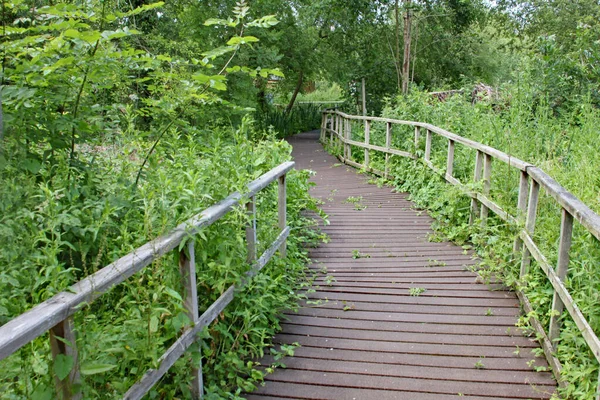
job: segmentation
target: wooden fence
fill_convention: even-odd
[[[418,160],[440,175],[449,183],[457,186],[467,195],[471,197],[471,224],[478,216],[484,225],[490,210],[501,219],[514,226],[520,232],[515,239],[513,247],[515,254],[522,252],[520,274],[521,280],[528,272],[532,256],[535,259],[553,288],[553,296],[551,317],[547,331],[535,317],[530,322],[540,337],[543,351],[560,385],[566,384],[560,379],[561,365],[555,356],[557,339],[561,328],[560,317],[566,308],[598,362],[600,363],[600,341],[563,283],[567,275],[574,219],[578,222],[597,239],[600,240],[600,216],[539,168],[498,150],[426,123],[365,116],[355,116],[332,110],[325,110],[322,117],[321,140],[344,147],[340,161],[384,177],[389,176],[389,156],[395,155]],[[533,239],[540,189],[544,189],[561,208],[561,223],[557,265],[554,269]],[[516,216],[511,215],[490,198],[492,163],[494,159],[520,171],[519,191]],[[455,146],[458,143],[476,151],[475,159],[474,182],[483,182],[482,189],[478,191],[466,186],[453,176]],[[393,124],[414,126],[414,147],[412,152],[391,148]],[[435,167],[431,160],[433,134],[447,139],[446,170]],[[370,143],[371,125],[374,121],[386,124],[386,146],[378,146]],[[385,154],[385,171],[373,169],[370,164],[369,151],[377,151]],[[364,126],[364,142],[352,140],[351,121],[360,121]],[[517,294],[527,315],[533,311],[530,301],[522,291],[516,290]],[[364,149],[364,162],[360,164],[352,160],[352,145]],[[425,131],[425,149],[422,158],[416,154]],[[595,400],[600,400],[600,378],[599,374]]]
[[[179,265],[181,276],[184,305],[191,324],[165,352],[159,359],[157,369],[147,371],[143,377],[126,392],[124,399],[141,399],[197,339],[197,335],[216,318],[233,299],[235,290],[242,286],[265,266],[279,248],[281,257],[285,257],[286,243],[290,230],[286,222],[286,175],[294,166],[294,162],[286,162],[273,169],[248,185],[246,193],[242,194],[236,192],[183,223],[167,234],[149,242],[79,282],[0,327],[0,360],[5,359],[26,344],[49,331],[52,354],[55,359],[60,354],[73,357],[75,366],[63,381],[56,377],[57,397],[65,399],[81,399],[81,393],[74,392],[73,387],[80,379],[77,360],[77,352],[73,321],[73,315],[81,308],[138,272],[168,252],[179,249]],[[247,198],[246,206],[253,222],[246,229],[249,270],[240,285],[232,285],[199,317],[198,310],[196,271],[194,251],[194,236],[201,230],[217,221]],[[281,231],[276,239],[258,259],[256,252],[256,218],[255,195],[277,179],[278,182],[278,221]],[[191,373],[193,377],[193,392],[196,397],[203,397],[202,368],[199,364]]]

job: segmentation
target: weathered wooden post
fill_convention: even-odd
[[[339,120],[338,129],[337,142],[336,148],[338,151],[341,150],[342,146],[343,146],[343,142],[342,138],[344,137],[345,119],[345,118],[340,115],[339,117],[338,115]]]
[[[54,375],[57,398],[64,400],[78,400],[82,398],[81,390],[75,392],[74,387],[80,383],[80,378],[78,354],[76,343],[76,338],[73,317],[69,317],[50,329],[50,341],[51,351],[54,363],[61,362],[72,362],[71,370],[65,378],[61,380],[58,376]]]
[[[450,139],[449,140],[448,144],[447,161],[446,172],[445,176],[448,181],[452,179],[453,177],[454,154],[455,146],[455,141]]]
[[[431,152],[432,142],[432,132],[428,129],[427,128],[426,137],[426,144],[424,157],[425,161],[430,161]]]
[[[483,162],[483,153],[479,150],[477,150],[475,163],[474,174],[474,183],[476,184],[480,181],[482,176]],[[472,225],[475,221],[480,212],[479,207],[479,201],[475,198],[471,198],[471,210],[469,224]]]
[[[369,146],[370,138],[370,129],[371,121],[365,119],[365,134],[364,143]],[[365,147],[364,152],[364,168],[367,169],[369,168],[369,149]]]
[[[526,232],[532,236],[534,231],[538,204],[540,184],[532,178],[531,182],[528,205],[527,208],[527,215],[525,227]],[[520,274],[520,278],[522,278],[527,274],[530,263],[530,259],[531,255],[529,250],[527,246],[523,246],[523,253],[521,263]]]
[[[484,156],[483,169],[483,187],[482,194],[487,197],[489,195],[491,187],[491,169],[493,157],[485,152]],[[489,211],[488,207],[484,204],[481,204],[480,219],[481,217],[481,225],[484,226],[486,224]]]
[[[417,150],[419,145],[420,137],[421,126],[415,126],[414,139],[414,154],[416,158],[416,156]]]
[[[392,125],[391,122],[386,122],[386,147],[388,151],[390,150],[391,142]],[[385,171],[384,175],[387,180],[389,176],[389,153],[385,153]]]
[[[192,327],[196,325],[199,317],[198,308],[197,283],[196,277],[195,254],[194,240],[187,241],[187,255],[184,247],[179,251],[179,269],[183,291],[183,304],[186,314],[191,322]],[[203,397],[203,389],[202,360],[198,365],[193,367],[191,372],[192,378],[191,390],[193,398],[200,399]]]
[[[560,238],[557,267],[556,268],[556,273],[559,280],[564,283],[568,271],[569,261],[570,261],[569,254],[572,242],[573,222],[573,217],[566,209],[562,208]],[[559,319],[564,308],[564,304],[558,295],[554,290],[551,315],[548,338],[549,337],[555,351],[557,346],[556,340],[559,336],[560,328],[560,323]]]
[[[342,144],[343,148],[343,156],[344,162],[346,161],[348,154],[348,146],[346,142],[347,141],[348,121],[349,123],[348,119],[344,119],[343,132],[343,139],[344,139]]]
[[[321,128],[320,133],[320,142],[322,143],[324,142],[326,125],[327,123],[327,114],[326,112],[322,112]]]
[[[518,254],[521,250],[523,243],[520,237],[520,226],[524,223],[527,210],[527,200],[529,184],[528,179],[528,175],[526,171],[521,171],[520,176],[519,191],[517,207],[517,213],[516,218],[519,224],[519,230],[515,239],[513,247],[513,258],[517,259],[516,258]]]
[[[246,205],[247,211],[251,219],[249,223],[246,228],[247,254],[247,261],[250,265],[255,261],[257,257],[256,240],[256,215],[255,198],[256,197],[252,196]]]
[[[286,175],[282,175],[282,176],[278,178],[278,222],[279,228],[282,232],[286,227],[286,212],[287,208],[286,191]],[[286,253],[287,241],[284,241],[281,245],[279,249],[281,257],[284,258],[286,257]]]

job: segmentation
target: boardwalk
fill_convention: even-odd
[[[426,213],[416,210],[406,195],[367,183],[368,178],[347,167],[325,152],[317,141],[317,134],[309,133],[293,137],[294,155],[298,167],[316,171],[313,195],[325,201],[323,208],[329,216],[330,225],[323,228],[330,238],[329,242],[311,251],[312,268],[319,272],[314,293],[309,294],[310,301],[296,313],[290,313],[275,341],[282,344],[299,343],[295,356],[283,360],[287,367],[267,376],[265,384],[247,399],[296,398],[301,399],[442,399],[463,397],[471,399],[512,398],[549,398],[556,385],[550,372],[533,372],[532,366],[547,366],[546,361],[531,352],[538,344],[521,334],[514,326],[519,312],[517,297],[498,284],[485,285],[477,282],[476,277],[467,267],[477,262],[461,248],[447,242],[437,243],[427,241],[432,220]],[[268,357],[261,361],[265,364],[274,361]]]

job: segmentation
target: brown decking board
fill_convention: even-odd
[[[482,284],[468,267],[477,263],[472,254],[451,243],[428,242],[432,220],[423,210],[416,210],[406,194],[393,192],[388,186],[380,188],[366,182],[369,178],[346,166],[324,151],[318,140],[318,133],[312,132],[294,136],[290,141],[298,168],[314,170],[312,195],[324,201],[323,208],[331,223],[321,227],[331,240],[310,251],[313,262],[309,267],[318,273],[313,292],[307,292],[307,300],[297,312],[289,312],[282,324],[283,331],[274,338],[276,344],[300,343],[293,356],[282,359],[286,367],[265,376],[265,384],[246,397],[250,399],[456,399],[548,399],[557,385],[550,372],[534,372],[528,362],[534,359],[534,366],[548,367],[544,358],[533,355],[538,344],[515,328],[519,312],[519,304],[515,295],[497,282]],[[360,211],[346,199],[351,196],[362,196]],[[410,287],[427,289],[417,296],[410,296]],[[260,363],[267,365],[276,361],[267,355]],[[353,249],[368,257],[353,259]]]

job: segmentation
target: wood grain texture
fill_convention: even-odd
[[[600,216],[538,167],[487,146],[425,123],[364,116],[353,116],[337,111],[330,112],[349,121],[354,120],[364,121],[365,127],[374,122],[384,122],[389,129],[390,124],[415,126],[415,154],[418,145],[420,128],[425,128],[427,132],[424,154],[420,161],[451,184],[457,186],[466,195],[471,197],[471,210],[469,223],[473,225],[476,215],[480,216],[481,224],[485,225],[490,210],[503,220],[520,230],[526,213],[525,230],[514,238],[512,257],[516,259],[522,248],[520,277],[524,278],[529,269],[532,252],[536,260],[542,259],[541,268],[546,274],[554,290],[552,310],[555,315],[551,317],[549,333],[535,320],[533,324],[541,340],[548,361],[552,367],[556,377],[560,380],[560,365],[547,347],[548,342],[558,338],[563,308],[565,308],[576,323],[588,345],[598,359],[598,345],[600,341],[595,333],[589,330],[589,325],[561,282],[568,270],[568,247],[570,247],[570,233],[566,235],[561,234],[561,242],[559,246],[559,263],[556,273],[550,271],[544,256],[530,237],[534,230],[540,187],[561,206],[563,214],[569,216],[568,224],[572,225],[573,220],[578,222],[597,239],[600,240]],[[513,216],[489,198],[491,178],[491,165],[493,158],[520,170],[519,194],[517,208],[517,213]],[[481,193],[472,191],[452,175],[455,142],[476,150],[474,182],[483,178],[484,184]],[[444,171],[434,165],[431,161],[433,133],[449,139],[446,170]],[[383,173],[372,168],[363,168],[367,171],[381,176],[389,174],[387,162],[391,149],[373,149],[386,154],[386,167]],[[529,303],[524,293],[520,293],[522,306],[527,307]],[[600,400],[600,375],[599,373],[596,400]],[[419,159],[416,155],[398,153],[397,155],[415,159]],[[360,165],[350,160],[342,159],[346,164],[359,167]],[[563,303],[568,297],[570,303],[563,307]],[[528,238],[528,242],[523,245],[524,236]],[[527,195],[528,186],[530,191],[528,200]],[[328,111],[323,114],[326,120]],[[357,143],[360,148],[365,146]]]
[[[287,367],[265,377],[267,383],[248,395],[248,399],[287,398],[306,399],[351,398],[437,399],[454,398],[460,393],[468,398],[519,398],[548,399],[557,387],[551,373],[535,373],[527,362],[533,359],[536,366],[547,366],[546,359],[533,355],[538,343],[515,327],[519,313],[518,298],[493,279],[488,286],[479,282],[469,268],[478,262],[472,254],[450,243],[432,243],[427,240],[432,220],[425,212],[415,209],[404,193],[395,193],[388,187],[379,188],[365,182],[369,179],[344,166],[336,166],[336,159],[326,153],[317,142],[318,134],[298,134],[290,141],[294,147],[293,155],[299,167],[316,171],[312,194],[324,201],[323,210],[329,215],[329,225],[321,224],[321,228],[330,238],[330,242],[309,250],[313,263],[308,267],[317,273],[313,284],[315,292],[306,292],[307,299],[298,311],[287,313],[282,332],[273,339],[280,344],[300,343],[293,358],[282,360]],[[267,365],[275,360],[266,356],[260,363]]]

